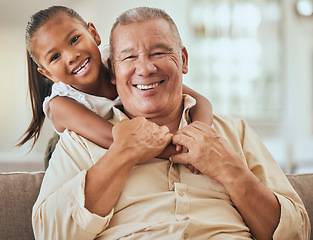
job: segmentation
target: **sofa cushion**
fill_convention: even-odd
[[[313,174],[296,174],[292,175],[287,175],[287,177],[290,182],[300,197],[302,201],[304,204],[309,216],[311,228],[312,228],[313,220]],[[309,239],[313,239],[313,231],[311,231],[311,238]]]
[[[28,173],[20,173],[0,173],[0,191],[1,195],[0,208],[0,239],[29,240],[34,238],[32,227],[31,217],[32,207],[36,200],[39,192],[44,172]]]
[[[0,204],[0,239],[4,239],[25,240],[34,239],[32,228],[31,217],[32,207],[36,200],[39,192],[44,173],[45,172],[30,172],[24,173],[18,172],[20,173],[0,173],[0,193],[1,197]],[[287,177],[301,198],[309,215],[312,227],[313,221],[313,174],[300,174],[296,175],[287,175]],[[313,234],[311,231],[311,239],[313,239]]]

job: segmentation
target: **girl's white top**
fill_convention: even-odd
[[[84,106],[100,116],[106,119],[110,118],[112,114],[112,107],[117,105],[121,105],[121,102],[118,96],[115,100],[111,100],[107,98],[88,94],[80,91],[76,89],[69,85],[65,84],[61,82],[59,82],[52,85],[51,95],[45,98],[43,105],[43,110],[45,114],[48,119],[52,120],[52,116],[49,104],[52,99],[57,96],[63,96],[71,98],[82,104]],[[106,66],[106,61],[108,54],[108,48],[105,48],[102,52],[102,58]],[[59,134],[61,133],[54,130]]]

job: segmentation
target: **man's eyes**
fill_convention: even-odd
[[[151,56],[157,56],[164,55],[166,53],[164,52],[154,52],[156,53],[152,53]]]
[[[124,56],[123,61],[128,60],[130,60],[136,58],[136,56],[132,55],[130,55],[125,57]]]
[[[155,52],[150,54],[149,53],[149,57],[160,56],[167,54],[164,52]],[[131,60],[137,58],[137,56],[135,55],[131,55],[127,56],[123,58],[122,57],[123,61],[127,60]]]

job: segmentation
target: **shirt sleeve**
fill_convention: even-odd
[[[274,240],[289,239],[297,240],[298,239],[310,239],[310,224],[308,216],[303,203],[298,195],[288,180],[286,176],[260,139],[246,122],[242,120],[243,133],[242,146],[249,169],[259,178],[261,182],[271,190],[276,196],[279,202],[281,209],[281,214],[279,223],[274,233],[273,238]]]
[[[79,136],[72,132],[66,131],[62,136],[51,158],[49,166],[44,177],[38,198],[33,207],[32,220],[34,232],[36,239],[80,239],[84,240],[93,239],[107,227],[113,214],[113,208],[107,216],[103,217],[91,213],[84,207],[85,201],[84,188],[85,190],[85,179],[87,171],[94,163],[94,161],[88,152],[84,141]]]

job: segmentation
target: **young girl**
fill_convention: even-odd
[[[18,145],[22,145],[30,139],[34,139],[33,147],[38,138],[45,116],[51,120],[56,131],[60,134],[66,129],[72,130],[104,148],[108,148],[113,141],[112,136],[112,124],[105,119],[110,119],[112,106],[121,104],[114,84],[112,84],[109,70],[105,63],[108,56],[104,55],[102,59],[100,51],[98,47],[101,42],[99,34],[92,23],[86,23],[74,10],[60,6],[55,6],[40,11],[32,16],[26,28],[26,42],[29,77],[29,90],[33,115],[33,118],[23,138]],[[197,100],[197,105],[191,109],[191,118],[212,125],[212,111],[210,102],[205,98],[184,85],[183,92],[192,96]]]

